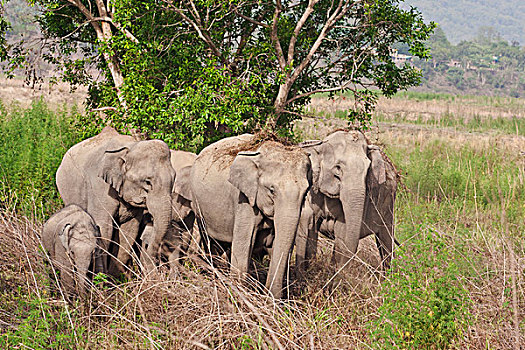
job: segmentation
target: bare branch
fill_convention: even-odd
[[[235,8],[233,10],[235,14],[253,24],[259,26],[266,28],[270,28],[271,27],[267,24],[261,22],[250,17],[246,16],[239,12],[237,7],[233,7]]]
[[[308,6],[300,19],[297,23],[292,36],[290,40],[287,57],[287,64],[291,64],[294,54],[296,41],[302,28],[313,11],[315,4],[320,0],[309,0]]]
[[[325,38],[327,33],[339,19],[343,17],[349,9],[349,7],[344,7],[344,3],[348,4],[348,1],[341,0],[338,5],[338,6],[331,16],[329,17],[311,48],[308,54],[305,58],[294,70],[290,79],[292,84],[297,78],[304,70],[310,63],[313,57],[319,48],[322,42]]]
[[[193,20],[187,15],[186,15],[184,10],[174,5],[173,1],[169,0],[164,0],[170,7],[173,10],[177,13],[190,25],[195,29],[199,37],[206,43],[216,57],[217,56],[224,65],[226,61],[221,52],[217,47],[210,36],[208,32],[202,27],[202,23],[200,21],[200,17],[192,1],[192,6],[196,13],[193,15],[197,17]],[[190,13],[192,12],[190,9]]]
[[[282,70],[284,70],[286,66],[286,62],[282,48],[279,39],[277,31],[277,27],[280,14],[282,10],[282,5],[280,0],[277,0],[271,28],[271,39],[274,44],[279,64]]]
[[[339,86],[330,88],[318,89],[303,93],[304,94],[297,95],[287,101],[287,105],[299,99],[307,97],[317,93],[330,92],[334,92],[343,90],[348,88],[351,84],[351,82],[347,82]]]
[[[93,21],[94,17],[91,11],[86,8],[81,2],[80,0],[67,0],[69,3],[78,8],[91,24],[93,26],[98,38],[103,40],[103,35],[102,30],[98,21]]]
[[[111,24],[118,30],[122,33],[131,41],[138,44],[139,42],[139,40],[130,32],[126,29],[125,29],[117,23],[112,20],[112,18],[108,17],[100,17],[99,19],[107,22]]]

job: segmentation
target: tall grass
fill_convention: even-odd
[[[65,106],[55,112],[50,110],[42,100],[33,103],[28,109],[21,108],[16,104],[5,106],[0,103],[0,176],[2,189],[0,201],[0,205],[5,207],[8,202],[17,207],[18,212],[33,215],[42,218],[51,213],[61,204],[55,185],[55,173],[64,153],[74,144],[79,141],[79,135],[72,124],[79,113],[75,108],[69,109]]]
[[[379,112],[376,115],[375,120],[379,122],[392,122],[413,124],[441,128],[449,127],[459,130],[482,132],[491,131],[496,131],[505,134],[525,136],[525,119],[517,117],[496,117],[475,115],[471,118],[463,118],[452,113],[446,113],[442,115],[432,116],[424,116],[420,115],[416,118],[408,115],[389,115]],[[341,111],[336,111],[334,117],[345,118],[344,113]]]
[[[376,135],[403,175],[396,202],[396,236],[401,243],[389,271],[382,273],[374,237],[361,240],[358,253],[338,284],[329,289],[328,282],[335,275],[330,260],[334,242],[320,238],[318,254],[302,286],[295,285],[293,261],[290,267],[290,300],[274,300],[256,280],[246,284],[233,281],[221,271],[204,265],[192,256],[177,273],[142,276],[119,283],[103,278],[95,281],[89,302],[68,305],[53,287],[55,278],[39,245],[40,222],[57,202],[53,176],[64,152],[76,141],[77,132],[71,126],[76,112],[64,110],[53,115],[40,101],[27,110],[1,112],[2,168],[9,166],[10,171],[5,171],[0,214],[0,297],[0,349],[22,347],[60,349],[68,348],[205,349],[494,349],[516,349],[525,342],[525,281],[522,273],[525,269],[525,159],[496,143],[477,142],[475,137],[447,139],[429,129],[422,137],[411,135],[410,129],[383,132]],[[323,137],[312,133],[340,127],[341,119],[316,120],[313,128],[302,133],[309,138]],[[24,182],[25,174],[32,174],[29,182]],[[17,151],[4,150],[6,145]]]
[[[503,106],[507,107],[524,106],[524,102],[523,99],[506,96],[496,96],[474,95],[459,95],[444,93],[409,91],[401,91],[396,94],[394,98],[399,99],[406,99],[413,100],[418,102],[425,101],[461,102],[460,103],[481,105],[499,107]]]

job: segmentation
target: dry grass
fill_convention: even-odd
[[[238,283],[231,280],[220,270],[211,267],[198,258],[188,260],[185,267],[171,277],[161,272],[137,278],[125,283],[98,283],[93,286],[89,301],[72,303],[66,313],[71,315],[69,328],[71,339],[81,347],[175,349],[183,348],[208,349],[229,349],[233,348],[254,349],[301,349],[368,348],[366,322],[373,313],[366,311],[377,308],[380,275],[377,269],[379,262],[373,241],[362,243],[359,256],[360,262],[354,262],[356,275],[329,294],[324,288],[331,271],[326,263],[330,242],[324,242],[321,256],[314,263],[306,288],[301,290],[291,285],[292,300],[274,300],[259,282]],[[52,288],[50,267],[45,256],[39,249],[40,224],[3,210],[0,214],[0,248],[3,253],[0,268],[0,282],[3,299],[0,317],[0,335],[15,331],[27,315],[20,307],[20,299],[37,300],[53,307],[52,311],[41,311],[48,317],[57,317],[67,305],[60,292]],[[73,330],[83,330],[75,334]]]
[[[456,266],[458,271],[452,284],[464,292],[468,317],[460,319],[456,309],[448,311],[459,318],[450,321],[462,326],[462,334],[449,343],[449,348],[466,349],[521,349],[525,343],[525,245],[523,241],[525,222],[525,207],[521,201],[525,177],[524,138],[510,134],[468,131],[397,122],[394,113],[392,121],[375,124],[369,134],[372,141],[383,145],[403,171],[408,184],[414,175],[403,158],[408,155],[434,151],[435,162],[454,163],[454,152],[459,154],[467,148],[474,150],[474,156],[487,156],[486,162],[494,162],[499,158],[511,168],[510,189],[498,188],[497,198],[483,205],[480,193],[470,193],[470,186],[454,197],[437,183],[435,187],[443,192],[440,196],[421,196],[414,187],[400,190],[396,204],[396,231],[402,244],[403,259],[394,261],[394,268],[386,275],[379,271],[380,262],[373,236],[361,241],[358,254],[341,283],[334,290],[326,287],[335,275],[330,263],[332,241],[320,240],[318,256],[309,272],[306,284],[299,286],[295,284],[293,260],[289,270],[290,283],[289,300],[274,300],[259,282],[239,283],[230,279],[222,270],[209,267],[194,255],[176,274],[157,273],[120,283],[108,281],[94,283],[89,301],[67,304],[59,292],[53,288],[55,278],[39,247],[38,237],[41,224],[3,208],[0,213],[0,349],[10,346],[42,348],[177,349],[358,349],[385,348],[369,333],[382,325],[374,323],[384,315],[388,293],[407,297],[391,308],[404,312],[403,303],[419,298],[415,292],[429,288],[434,277],[446,275],[446,265],[428,264],[444,250],[443,261]],[[310,118],[297,125],[305,139],[321,138],[336,129],[347,126],[341,118]],[[410,113],[438,107],[424,100],[418,108],[414,101],[393,101],[388,110],[407,108]],[[457,166],[469,179],[488,180],[508,173],[476,175],[470,167],[471,158]],[[55,346],[45,329],[52,334],[64,334],[61,346]],[[419,281],[414,290],[404,288],[402,282],[411,279]],[[392,344],[391,348],[418,348],[416,344]],[[418,302],[415,311],[426,314],[426,303]],[[479,113],[485,107],[474,102],[468,106]],[[326,111],[338,108],[325,101],[320,101]],[[427,236],[433,237],[428,247],[423,245]],[[42,318],[48,320],[45,327],[37,326]],[[25,328],[29,337],[20,337]]]
[[[505,98],[475,97],[469,97],[455,96],[451,95],[448,99],[429,99],[421,100],[400,97],[390,98],[383,97],[379,98],[375,113],[385,115],[391,119],[398,118],[403,118],[409,120],[416,120],[420,119],[427,120],[433,118],[441,118],[447,115],[456,115],[467,121],[477,116],[484,118],[510,118],[514,117],[521,118],[525,118],[525,100],[521,99]],[[345,111],[355,106],[352,98],[340,97],[330,100],[325,97],[315,97],[307,109],[312,113],[320,112],[326,115],[333,115],[340,111]]]
[[[69,85],[65,83],[49,84],[47,81],[32,87],[27,85],[22,78],[7,79],[0,76],[0,101],[9,106],[11,103],[16,102],[17,105],[25,108],[29,107],[33,101],[43,98],[51,109],[54,110],[64,105],[71,107],[74,105],[82,109],[83,102],[87,96],[87,88],[81,87],[72,92]]]
[[[68,329],[71,342],[80,348],[167,349],[367,349],[373,347],[369,334],[369,325],[376,317],[383,300],[382,285],[386,277],[378,271],[380,261],[372,237],[361,241],[358,257],[352,263],[351,272],[336,289],[330,291],[326,286],[334,274],[328,263],[332,245],[329,240],[321,239],[318,258],[314,262],[305,285],[301,288],[291,285],[291,300],[275,300],[254,280],[247,284],[241,284],[231,280],[220,270],[208,266],[198,259],[189,259],[174,277],[160,272],[123,283],[99,283],[93,287],[90,299],[84,303],[79,302],[67,307],[63,297],[50,286],[50,268],[43,253],[39,249],[40,224],[3,210],[0,214],[0,249],[3,253],[0,266],[0,283],[3,299],[0,315],[0,336],[14,331],[27,317],[26,310],[20,310],[20,299],[25,299],[52,306],[51,312],[43,307],[40,314],[51,319],[51,327]],[[453,348],[486,349],[508,349],[525,341],[525,334],[522,329],[516,332],[516,324],[523,324],[525,304],[525,282],[521,273],[525,268],[525,257],[523,246],[512,245],[505,232],[489,239],[477,237],[494,233],[480,231],[466,239],[438,231],[452,251],[461,245],[467,248],[458,249],[458,254],[468,254],[475,259],[467,263],[473,274],[458,276],[460,285],[467,290],[471,316],[470,325]],[[53,325],[59,314],[71,315],[62,325]],[[414,235],[404,242],[406,246],[418,240],[418,236]]]

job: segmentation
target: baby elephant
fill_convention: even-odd
[[[64,208],[50,217],[44,225],[42,233],[42,245],[49,253],[52,263],[60,273],[60,278],[64,289],[68,295],[78,292],[84,296],[88,288],[88,282],[94,273],[105,272],[103,264],[103,257],[100,247],[100,230],[91,216],[77,205],[69,205]]]

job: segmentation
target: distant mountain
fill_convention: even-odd
[[[419,9],[422,13],[426,21],[433,21],[438,23],[442,28],[451,42],[456,43],[463,40],[469,40],[477,36],[478,32],[481,27],[491,27],[501,34],[503,38],[510,42],[517,41],[523,46],[525,45],[525,0],[405,0],[403,7],[413,6]]]

